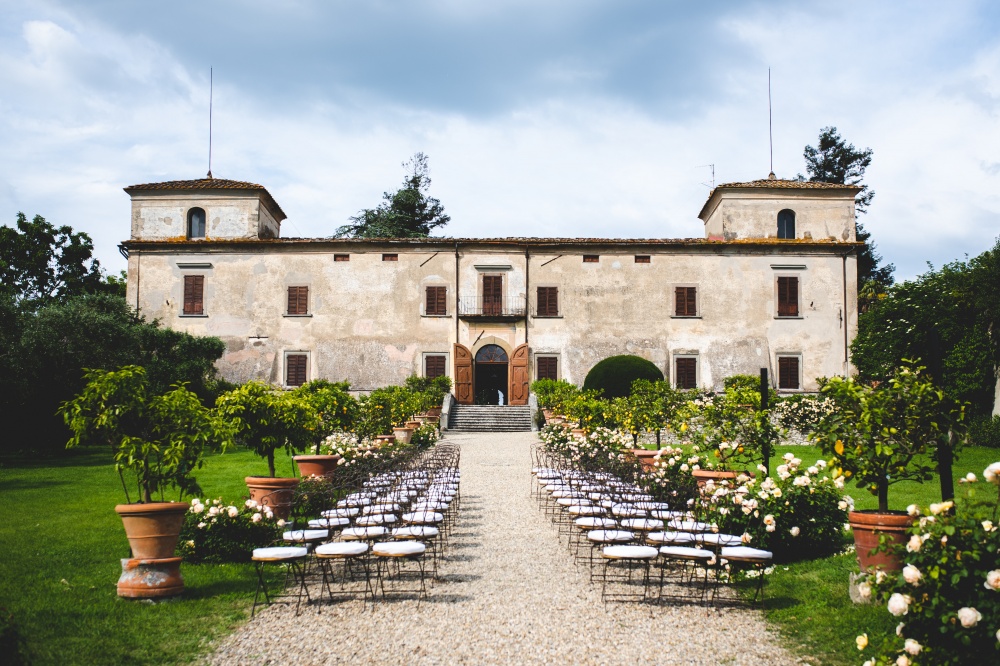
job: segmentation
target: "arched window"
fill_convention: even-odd
[[[201,208],[196,207],[189,210],[187,217],[187,226],[188,238],[204,238],[206,229],[206,218],[205,211]]]
[[[782,239],[796,239],[795,226],[795,212],[789,209],[784,209],[779,212],[777,218],[777,238]]]
[[[476,354],[475,359],[477,363],[508,363],[508,358],[506,353],[500,346],[493,344],[488,344],[481,348]]]

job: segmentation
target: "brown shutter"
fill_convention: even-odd
[[[650,255],[635,255],[634,259],[635,263],[650,264]]]
[[[548,379],[557,380],[557,357],[536,357],[536,365],[537,379]]]
[[[188,315],[200,315],[204,314],[203,294],[204,286],[204,276],[200,275],[185,275],[184,280],[183,314]]]
[[[799,357],[778,357],[778,387],[782,389],[799,389]]]
[[[447,306],[446,301],[447,287],[430,286],[426,288],[426,295],[425,314],[442,316],[447,314]]]
[[[308,314],[308,287],[303,286],[297,287],[288,287],[288,300],[287,313],[290,315],[304,315]]]
[[[558,316],[558,287],[537,287],[537,316],[544,317],[553,317]]]
[[[446,374],[446,357],[443,355],[427,355],[425,358],[425,377],[432,379]]]
[[[300,386],[306,382],[307,376],[307,356],[304,354],[290,354],[286,356],[286,386]]]
[[[470,350],[461,344],[456,343],[453,348],[454,360],[454,392],[456,399],[459,404],[473,404],[473,389],[472,384],[473,375],[472,356]]]
[[[697,359],[688,357],[675,359],[675,387],[682,389],[691,389],[697,387],[696,367]]]
[[[509,368],[510,373],[509,378],[508,405],[526,405],[528,401],[529,385],[528,362],[528,344],[522,344],[516,348],[511,356]]]
[[[482,310],[484,315],[499,315],[502,311],[502,286],[503,280],[502,276],[483,276],[483,306]]]
[[[684,317],[692,317],[697,315],[697,287],[675,287],[675,316]]]
[[[798,277],[777,277],[778,297],[778,316],[799,316],[798,299]]]

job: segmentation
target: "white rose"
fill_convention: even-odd
[[[771,514],[766,514],[763,519],[763,523],[766,525],[773,525],[775,522],[774,516]]]
[[[199,522],[197,526],[199,529],[203,529],[206,527],[207,523],[203,522]]]
[[[257,523],[261,521],[262,519],[262,514],[260,513],[254,513],[251,518],[251,519],[253,523]]]
[[[988,532],[990,532],[994,530],[994,526],[991,520],[986,520],[981,523],[981,524],[984,530]]]
[[[920,512],[920,507],[916,504],[912,504],[907,507],[907,511],[908,515],[912,517],[916,517],[920,515],[921,511]]]
[[[790,462],[791,461],[795,458],[794,454],[793,454],[789,452],[783,455],[783,459],[786,461]]]
[[[871,588],[870,584],[866,582],[863,582],[858,585],[858,592],[861,598],[865,600],[870,599],[871,595]]]
[[[227,512],[229,517],[231,518],[235,518],[239,515],[239,510],[234,506],[229,506]]]
[[[843,489],[845,485],[845,481],[844,477],[841,476],[834,479],[834,484],[837,489]]]
[[[812,475],[816,475],[819,473],[819,469],[815,466],[811,466],[807,468],[807,472]]]
[[[984,586],[988,590],[1000,591],[1000,570],[993,570],[988,572]]]
[[[915,656],[919,654],[922,649],[922,645],[914,639],[906,639],[904,643],[904,651],[911,655]]]
[[[905,623],[901,622],[897,625],[895,632],[896,631],[896,636],[902,637],[903,633],[903,630],[905,626]]]
[[[964,628],[969,628],[974,627],[983,616],[975,608],[967,607],[963,607],[957,611],[957,615],[960,622]]]
[[[767,525],[765,528],[766,531],[770,533],[775,531],[776,530],[776,526],[772,524],[771,525]]]
[[[908,564],[903,568],[902,573],[904,579],[907,583],[915,586],[919,586],[922,576],[920,571],[917,567]]]
[[[894,616],[906,615],[908,612],[908,608],[911,601],[911,596],[898,593],[891,594],[891,596],[887,604],[888,611]]]
[[[897,658],[895,662],[896,666],[910,666],[911,662],[909,658],[905,655],[900,654]]]
[[[790,533],[793,537],[796,537],[800,535],[800,528],[797,526],[793,526],[790,530],[789,529]]]
[[[209,508],[209,516],[214,516],[218,514],[219,513],[219,509],[217,506],[213,506]]]
[[[876,666],[876,663],[874,657],[863,662],[862,666]]]
[[[988,483],[996,484],[1000,483],[1000,462],[995,462],[988,466],[983,473],[984,478]]]
[[[917,535],[912,535],[908,541],[906,547],[907,551],[913,553],[918,552],[922,546],[923,540]]]
[[[277,522],[278,527],[284,527],[286,523],[287,522],[283,519],[279,519]]]
[[[752,537],[749,533],[744,533],[741,538],[742,543],[747,544],[751,543]]]
[[[868,638],[866,633],[856,637],[856,643],[858,650],[863,650],[867,647],[868,643]]]
[[[939,515],[942,513],[950,511],[953,506],[954,506],[954,502],[950,501],[938,503],[933,503],[930,505],[930,509],[933,515]]]
[[[965,481],[969,483],[974,483],[978,480],[975,474],[971,472],[970,472],[965,476]]]
[[[203,512],[205,508],[203,504],[197,504],[192,507],[191,511],[196,514],[199,514]]]

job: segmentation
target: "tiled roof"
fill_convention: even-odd
[[[859,189],[857,186],[833,183],[810,181],[775,179],[759,179],[754,181],[726,183],[717,185],[715,189],[729,188],[736,189],[855,189]]]
[[[279,222],[287,216],[264,186],[255,183],[216,178],[200,178],[202,179],[167,181],[163,182],[132,185],[123,189],[127,193],[150,191],[184,191],[207,190],[229,190],[258,191],[263,193],[265,200],[269,205],[280,217]]]

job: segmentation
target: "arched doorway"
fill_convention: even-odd
[[[508,373],[509,359],[505,350],[497,344],[487,344],[478,350],[475,355],[474,380],[474,395],[476,404],[500,404],[501,394],[503,395],[503,404],[509,404],[510,398],[508,394]]]

